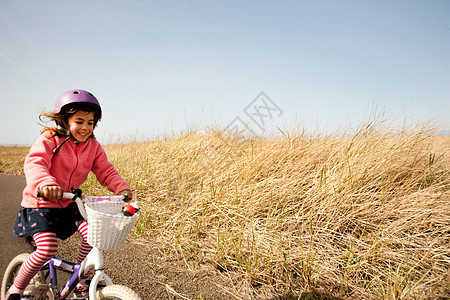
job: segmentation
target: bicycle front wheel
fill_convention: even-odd
[[[97,291],[97,298],[103,300],[142,300],[137,293],[130,288],[120,285],[109,285]]]

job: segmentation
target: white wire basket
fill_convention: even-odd
[[[123,243],[139,217],[139,212],[132,216],[116,216],[122,211],[122,207],[125,203],[120,200],[120,197],[95,197],[87,196],[84,197],[87,216],[88,228],[88,232],[87,239],[89,244],[94,247],[104,250],[111,250],[119,248]]]

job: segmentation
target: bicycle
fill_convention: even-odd
[[[115,285],[109,276],[105,273],[102,250],[111,250],[119,248],[132,228],[139,216],[139,212],[131,216],[116,215],[121,212],[127,196],[109,196],[103,197],[85,196],[81,197],[81,191],[74,193],[64,193],[62,197],[71,199],[75,201],[82,215],[88,222],[88,242],[93,248],[83,262],[79,264],[59,258],[54,257],[47,262],[30,282],[23,294],[22,299],[46,299],[50,300],[61,299],[73,300],[102,299],[142,300],[138,294],[130,288],[120,285]],[[22,253],[12,259],[7,268],[4,275],[1,288],[1,300],[4,296],[12,284],[20,267],[30,254]],[[92,268],[96,271],[89,285],[88,299],[84,296],[80,297],[72,292],[81,278]],[[57,271],[62,271],[69,274],[69,279],[58,289]],[[43,196],[42,191],[38,191],[38,198]],[[106,285],[98,284],[103,281]]]

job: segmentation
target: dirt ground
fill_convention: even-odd
[[[229,278],[219,273],[209,265],[200,265],[193,270],[183,261],[167,257],[157,249],[156,245],[141,242],[134,240],[127,240],[121,248],[117,250],[104,252],[104,261],[107,274],[111,277],[115,284],[125,285],[137,291],[144,300],[153,299],[248,299],[255,298],[234,288]],[[15,218],[20,205],[22,191],[25,185],[25,178],[21,176],[16,176],[0,174],[0,224],[1,228],[0,233],[1,240],[0,273],[1,279],[9,261],[18,254],[32,251],[31,247],[22,239],[16,239],[12,237],[12,229]],[[75,260],[81,238],[76,234],[70,238],[60,243],[57,256],[69,260]]]

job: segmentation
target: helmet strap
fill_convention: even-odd
[[[66,139],[53,150],[53,155],[56,155],[59,151],[63,144],[64,144],[70,139],[71,135],[69,134]]]
[[[57,129],[66,134],[67,136],[67,138],[53,150],[53,154],[56,155],[59,151],[62,146],[71,138],[73,139],[75,144],[79,145],[81,143],[76,139],[74,138],[70,132],[70,131],[63,127],[59,125],[57,125]]]
[[[60,125],[57,125],[57,129],[66,135],[69,136],[71,135],[69,130],[64,127]]]

